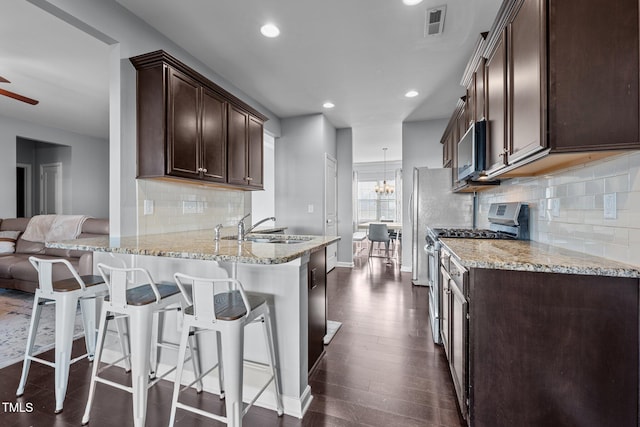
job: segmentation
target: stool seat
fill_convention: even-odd
[[[143,284],[127,290],[126,295],[127,305],[140,306],[151,304],[156,302],[156,296],[151,285],[147,284]],[[170,283],[158,283],[156,286],[161,299],[174,295],[181,293],[179,289],[175,284]],[[110,297],[106,296],[104,301],[110,301]]]
[[[247,311],[241,294],[239,291],[232,291],[216,294],[214,297],[215,315],[217,320],[230,321],[236,320],[246,315]],[[263,296],[247,292],[246,295],[251,309],[254,309],[267,301]],[[194,315],[194,308],[192,304],[184,310],[185,314],[188,315]]]
[[[65,292],[77,290],[82,289],[75,277],[70,277],[72,278],[64,279],[53,282],[53,290],[59,292]],[[102,285],[105,283],[103,278],[98,275],[81,275],[80,278],[84,283],[86,287],[90,287],[98,285]]]

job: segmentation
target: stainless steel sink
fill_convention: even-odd
[[[282,244],[294,244],[306,242],[308,240],[292,239],[286,239],[282,240],[272,240],[267,243]]]
[[[289,238],[284,235],[274,235],[272,236],[247,236],[244,240],[256,243],[284,244],[294,244],[306,242],[311,239],[299,238]]]
[[[245,237],[245,241],[256,243],[283,244],[294,244],[307,242],[311,240],[311,237],[292,236],[290,237],[286,235],[282,234],[273,234],[271,235],[265,234],[261,235],[250,235]],[[221,238],[224,240],[234,240],[238,238],[235,236],[226,236]]]

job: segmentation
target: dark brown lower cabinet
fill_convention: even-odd
[[[311,371],[316,363],[322,355],[324,351],[324,337],[326,334],[326,260],[325,248],[324,249],[311,253],[308,268],[308,310],[309,314],[308,319],[308,370]]]
[[[478,269],[471,269],[469,299],[470,425],[495,427],[506,426],[638,426],[639,394],[639,340],[638,279],[627,278]]]

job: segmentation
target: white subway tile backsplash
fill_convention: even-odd
[[[585,194],[590,195],[595,195],[604,193],[604,179],[593,179],[595,180],[587,181],[585,183]]]
[[[250,199],[243,191],[227,190],[166,181],[144,180],[137,180],[138,200],[138,234],[147,234],[212,229],[219,223],[228,226],[234,225],[246,212],[250,211]],[[153,215],[143,215],[143,203],[144,199],[155,200],[155,211]]]
[[[531,209],[530,222],[530,235],[533,240],[612,259],[640,266],[640,152],[630,152],[614,157],[577,166],[546,176],[506,180],[498,187],[479,194],[478,226],[487,227],[489,223],[485,220],[490,203],[508,201],[519,201],[528,203]],[[604,194],[616,193],[616,219],[604,219]],[[543,216],[538,215],[541,203],[544,207]]]
[[[624,174],[606,178],[604,180],[605,184],[605,188],[604,192],[606,193],[621,192],[625,192],[629,190],[629,175],[628,170]]]

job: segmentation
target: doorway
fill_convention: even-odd
[[[329,155],[325,153],[325,174],[324,197],[324,207],[325,227],[324,234],[327,236],[337,236],[337,160]],[[337,264],[337,242],[326,247],[326,271],[328,272],[334,268]]]
[[[18,163],[16,165],[16,217],[32,217],[32,199],[33,195],[32,178],[32,164]]]
[[[42,164],[40,167],[40,214],[62,214],[62,199],[62,162],[55,162],[57,163]]]

